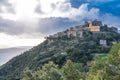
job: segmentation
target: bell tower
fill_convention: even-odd
[[[95,21],[90,21],[89,24],[89,30],[92,32],[99,32],[100,30],[100,23],[99,25],[100,21],[94,20]]]

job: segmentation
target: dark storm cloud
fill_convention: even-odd
[[[62,31],[69,28],[70,27],[72,27],[76,25],[79,25],[84,22],[82,20],[80,21],[74,21],[67,18],[62,18],[58,17],[60,18],[50,18],[40,19],[39,22],[39,26],[42,26],[37,28],[39,29],[37,29],[37,30],[45,34],[51,34],[57,32]]]
[[[46,35],[54,33],[60,31],[64,30],[75,25],[79,25],[82,21],[73,21],[66,18],[49,18],[39,19],[38,23],[39,21],[39,23],[36,28],[36,25],[34,30],[32,30],[32,29],[29,25],[21,24],[23,23],[13,21],[0,18],[0,32],[5,33],[10,35],[14,35],[27,34],[31,33],[31,34],[35,32],[36,33],[42,32],[41,33]]]
[[[11,35],[16,35],[24,33],[28,31],[27,29],[25,30],[26,25],[22,24],[22,23],[10,20],[0,18],[0,32],[5,33]]]

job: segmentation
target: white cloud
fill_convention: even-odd
[[[25,18],[30,17],[35,17],[34,11],[36,7],[37,3],[38,4],[36,0],[10,0],[10,2],[14,8],[15,12],[15,15],[18,19],[22,17],[27,17]]]
[[[42,12],[46,13],[50,13],[53,12],[57,5],[55,4],[59,4],[58,5],[62,3],[64,3],[69,0],[39,0],[40,4],[39,2],[40,6],[40,8]]]
[[[37,6],[41,8],[38,8],[40,12],[38,14],[39,17],[42,18],[57,17],[67,18],[72,19],[76,19],[78,17],[82,19],[87,17],[88,19],[90,17],[91,19],[90,15],[91,13],[91,16],[96,17],[94,16],[98,15],[99,11],[99,9],[93,8],[89,10],[88,9],[88,4],[87,3],[83,4],[78,8],[71,7],[73,6],[71,5],[70,1],[66,0],[62,0],[61,2],[61,0],[57,0],[54,2],[55,1],[51,2],[53,1],[43,0],[39,0],[42,2]],[[47,2],[47,6],[46,4]]]
[[[36,17],[35,13],[34,12],[37,4],[38,4],[36,0],[8,0],[8,2],[11,6],[9,8],[12,8],[14,11],[14,13],[9,13],[8,10],[9,10],[8,7],[8,6],[4,5],[2,5],[2,13],[1,11],[0,16],[6,19],[14,20],[18,20],[22,18],[29,20],[29,18],[33,18]]]
[[[64,19],[65,18],[69,19],[75,21],[73,20],[79,21],[86,18],[91,19],[97,18],[99,14],[99,9],[94,8],[88,9],[88,4],[86,3],[79,6],[81,7],[77,8],[72,7],[72,6],[69,0],[8,0],[8,2],[12,7],[13,8],[15,13],[8,13],[5,5],[3,6],[4,12],[0,13],[0,17],[3,19],[0,19],[3,22],[0,22],[3,25],[0,25],[0,31],[5,32],[9,34],[22,34],[24,33],[31,34],[29,33],[34,34],[35,32],[35,35],[38,28],[41,29],[49,28],[49,31],[51,27],[48,27],[50,26],[54,26],[56,23],[56,21],[52,22],[48,21],[49,20],[51,19],[47,19],[52,17],[54,18],[58,18],[60,17]],[[35,8],[40,9],[41,12],[37,13]],[[37,32],[39,34],[42,32]],[[46,25],[50,25],[48,26],[46,26]],[[43,20],[45,19],[46,21]],[[41,24],[39,23],[42,22]],[[53,27],[51,28],[54,29]],[[44,27],[45,25],[46,27]]]
[[[88,4],[86,3],[79,6],[79,8],[76,8],[72,7],[71,2],[70,4],[70,0],[9,0],[9,2],[11,5],[15,13],[11,14],[13,13],[8,13],[6,7],[7,6],[2,6],[3,8],[4,13],[0,13],[1,17],[5,18],[6,19],[18,20],[22,19],[27,20],[31,20],[41,18],[57,17],[59,17],[73,19],[77,18],[79,15],[79,18],[84,18],[90,16],[88,15],[92,13],[94,16],[98,15],[98,12],[96,11],[100,11],[98,9],[94,8],[93,8],[89,10],[87,9],[88,5],[87,7]],[[36,10],[37,8],[37,12]]]
[[[23,38],[19,36],[13,36],[2,33],[0,33],[0,48],[7,48],[12,47],[25,46],[34,46],[40,43],[45,39],[43,38],[39,38],[37,39],[33,38],[35,39],[31,38]]]

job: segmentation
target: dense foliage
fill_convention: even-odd
[[[120,43],[119,43],[115,45],[114,45],[110,51],[108,55],[104,56],[98,58],[98,55],[97,58],[99,60],[95,60],[91,67],[89,67],[89,71],[85,71],[85,70],[82,64],[80,63],[73,63],[72,61],[68,60],[67,61],[65,65],[61,68],[58,68],[58,66],[51,62],[48,62],[50,63],[44,65],[42,68],[42,69],[32,72],[33,71],[28,70],[25,72],[22,80],[120,80],[120,60],[119,62],[120,56]],[[92,64],[92,61],[91,62]]]
[[[79,80],[81,77],[81,79],[84,78],[83,74],[82,76],[80,71],[79,73],[79,69],[75,68],[82,65],[78,63],[74,63],[69,60],[68,60],[64,66],[60,69],[61,68],[57,68],[59,67],[52,62],[48,62],[50,63],[44,65],[41,70],[38,70],[34,72],[30,71],[29,69],[25,71],[24,76],[23,74],[23,79],[21,80]]]

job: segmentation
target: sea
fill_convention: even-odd
[[[16,56],[22,54],[26,51],[32,48],[31,46],[26,46],[22,47],[18,47],[10,48],[0,49],[0,66],[6,63],[11,59]]]

